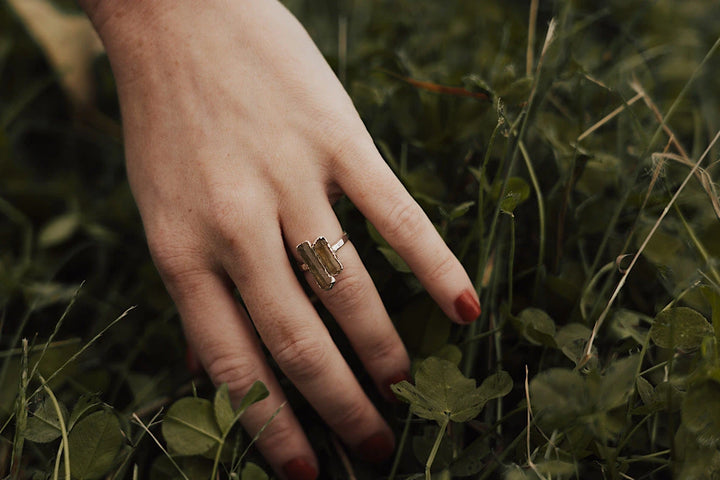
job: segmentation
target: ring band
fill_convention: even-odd
[[[313,276],[318,286],[324,290],[330,290],[335,284],[335,276],[343,270],[343,266],[337,257],[335,252],[348,242],[348,234],[344,231],[341,237],[334,245],[329,245],[325,237],[318,237],[312,245],[309,241],[303,242],[295,247],[303,261],[300,265],[301,271],[309,271]]]

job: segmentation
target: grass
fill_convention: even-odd
[[[381,401],[342,334],[327,323],[361,382],[398,434],[398,451],[390,466],[369,466],[349,454],[289,383],[283,379],[290,400],[317,450],[325,478],[584,478],[712,478],[720,472],[720,241],[720,203],[717,192],[720,85],[720,7],[710,0],[503,2],[432,1],[288,2],[337,71],[385,158],[433,221],[474,279],[483,303],[483,316],[471,327],[452,326],[402,266],[346,199],[335,208],[353,239],[419,369],[422,359],[433,356],[451,364],[463,376],[479,382],[500,370],[508,371],[514,386],[508,394],[487,402],[476,417],[462,421],[427,419]],[[0,8],[0,414],[0,476],[13,478],[77,476],[78,460],[88,478],[206,478],[212,475],[263,478],[259,468],[270,471],[238,429],[225,432],[211,455],[173,456],[172,440],[161,435],[164,414],[182,397],[216,398],[208,379],[188,372],[184,364],[185,346],[175,310],[152,266],[124,173],[116,100],[108,62],[101,56],[92,67],[98,90],[95,112],[80,114],[71,108],[54,71],[5,3]],[[193,411],[186,420],[212,425],[218,419]],[[94,425],[109,427],[105,435],[78,437]]]

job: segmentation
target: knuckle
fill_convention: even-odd
[[[198,283],[194,280],[200,277],[200,273],[204,271],[202,259],[202,254],[191,247],[175,245],[163,239],[148,236],[148,243],[149,249],[154,262],[164,281],[168,287],[187,289],[192,287]]]
[[[324,132],[326,141],[324,148],[324,152],[332,168],[341,172],[346,172],[349,165],[363,159],[367,151],[374,148],[373,142],[351,103],[343,108],[337,108],[337,104],[332,109],[320,112],[317,116]]]
[[[349,140],[352,135],[347,132],[347,122],[345,113],[327,104],[317,105],[315,109],[313,118],[315,118],[327,134],[327,138],[330,139],[330,145],[334,142],[338,145],[342,145],[342,140]]]
[[[213,195],[208,201],[208,214],[213,227],[222,239],[227,239],[237,235],[239,222],[239,217],[242,217],[243,207],[241,202],[236,198],[225,195]]]
[[[327,128],[330,132],[330,136],[333,140],[328,151],[328,155],[333,163],[333,167],[338,168],[342,168],[344,162],[355,158],[358,151],[362,149],[358,137],[357,130],[339,118],[332,118],[331,122],[327,124]]]
[[[365,347],[364,345],[366,361],[370,363],[396,363],[396,361],[406,355],[404,347],[396,335],[376,335],[368,341]]]
[[[236,353],[224,353],[214,355],[207,366],[207,371],[215,384],[220,385],[226,382],[233,398],[238,399],[245,395],[252,385],[258,378],[256,373],[257,369],[250,364]]]
[[[411,200],[400,200],[396,202],[393,202],[383,223],[381,232],[389,238],[394,238],[401,242],[411,240],[417,237],[420,233],[424,225],[425,215],[421,207],[415,202]]]
[[[441,281],[448,274],[452,272],[456,265],[455,257],[449,254],[440,256],[442,258],[437,259],[433,264],[429,266],[428,271],[428,276],[431,281]]]
[[[353,398],[346,402],[342,402],[338,404],[332,418],[328,420],[334,430],[341,432],[357,430],[359,426],[365,424],[372,414],[369,403],[364,397],[360,399]]]
[[[241,200],[241,197],[235,195],[233,190],[229,189],[225,182],[216,179],[209,182],[204,203],[204,211],[215,221],[235,215],[238,208],[238,204]],[[243,188],[248,188],[244,184]]]
[[[298,336],[285,339],[283,344],[274,352],[273,356],[288,377],[297,382],[304,383],[318,378],[327,371],[329,364],[327,360],[327,348],[319,342],[311,338]]]
[[[357,115],[351,102],[335,103],[323,102],[314,102],[310,108],[314,120],[326,133],[327,145],[342,145],[344,140],[352,142],[354,137],[356,136],[355,119]]]
[[[242,258],[240,259],[252,258],[260,232],[265,232],[265,224],[270,217],[266,212],[260,212],[257,207],[253,207],[251,203],[256,196],[246,188],[242,196],[225,193],[220,193],[210,196],[207,201],[206,213],[207,223],[206,228],[210,234],[209,238],[214,245],[219,247],[219,251],[228,253],[233,259]]]
[[[372,283],[368,281],[360,273],[344,270],[341,274],[336,277],[336,282],[332,289],[326,291],[326,300],[342,310],[352,311],[366,303],[370,293],[370,287]]]
[[[147,243],[149,250],[154,262],[159,269],[164,270],[174,270],[175,266],[181,261],[181,255],[177,246],[167,240],[168,236],[165,231],[156,231],[148,226],[146,226],[146,231]]]
[[[271,422],[258,438],[258,445],[261,451],[266,451],[269,449],[277,449],[278,447],[286,444],[288,440],[298,433],[296,425],[290,420],[282,416],[278,416]]]

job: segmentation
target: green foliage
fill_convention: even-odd
[[[227,384],[222,384],[216,392],[215,397],[213,402],[214,418],[222,434],[226,434],[232,427],[235,419],[235,413],[231,404],[229,390]]]
[[[267,397],[269,392],[262,382],[256,381],[241,400],[237,409],[233,409],[230,400],[229,390],[227,384],[223,384],[217,389],[213,402],[198,397],[188,397],[180,399],[173,403],[168,410],[162,423],[162,433],[171,454],[182,456],[196,456],[205,455],[215,459],[212,465],[211,479],[215,477],[221,459],[230,444],[228,439],[231,430],[249,406]],[[256,475],[259,467],[255,466],[247,475]]]
[[[556,325],[550,316],[545,312],[536,308],[527,308],[520,313],[515,321],[518,329],[525,338],[527,340],[537,345],[544,345],[552,347],[557,345],[555,339],[556,333]]]
[[[510,177],[505,188],[501,199],[502,186],[500,182],[496,182],[491,188],[491,197],[495,202],[499,202],[500,209],[505,213],[512,214],[515,209],[529,198],[530,194],[530,187],[526,181],[522,178],[516,177]]]
[[[720,446],[720,385],[714,382],[704,382],[699,385],[691,387],[684,399],[682,406],[682,419],[683,425],[687,428],[690,433],[694,434],[698,444],[705,447],[716,447]]]
[[[170,451],[182,455],[201,455],[220,443],[222,433],[216,421],[212,403],[204,399],[188,397],[177,401],[169,409],[162,424],[162,433],[168,444]]]
[[[243,467],[240,478],[242,480],[268,480],[268,475],[257,465],[251,462],[247,462],[245,466]]]
[[[695,310],[685,307],[679,307],[665,310],[664,310],[657,315],[650,331],[650,335],[654,343],[659,346],[665,348],[671,348],[683,350],[693,350],[699,348],[704,338],[713,334],[712,326],[706,321],[704,317]]]
[[[78,422],[70,432],[68,447],[71,454],[71,461],[70,465],[73,476],[79,480],[99,478],[110,470],[119,452],[124,440],[118,419],[113,413],[106,410],[101,410],[88,415]]]
[[[638,357],[629,357],[615,362],[601,375],[596,372],[590,375],[584,375],[574,370],[558,368],[546,370],[535,376],[531,382],[529,391],[533,409],[538,418],[538,424],[543,431],[553,431],[557,429],[567,432],[568,440],[573,439],[576,443],[567,445],[568,448],[580,454],[587,444],[593,438],[604,443],[619,434],[623,426],[620,419],[614,410],[626,404],[633,391],[638,361]]]
[[[466,455],[464,460],[453,461],[451,444],[445,441],[444,434],[450,421],[457,422],[466,422],[476,417],[489,400],[507,395],[512,390],[513,382],[509,375],[504,370],[494,374],[485,379],[478,388],[474,380],[464,377],[453,362],[435,357],[429,357],[420,364],[415,375],[415,386],[406,381],[391,385],[392,391],[401,399],[409,403],[411,412],[420,417],[437,422],[439,427],[437,432],[426,429],[424,436],[413,438],[413,450],[420,461],[427,457],[425,472],[426,480],[430,479],[433,464],[442,471],[453,465],[451,471],[475,473],[479,466],[477,459],[473,459]]]
[[[494,398],[501,397],[509,393],[513,385],[512,378],[505,372],[498,372],[485,379],[478,388],[474,380],[464,377],[457,367],[449,361],[434,357],[430,357],[421,363],[415,375],[415,387],[406,381],[392,385],[392,389],[398,397],[409,403],[411,411],[418,416],[441,423],[448,419],[455,422],[465,422],[477,416],[488,401]]]
[[[720,26],[720,7],[715,0],[540,1],[533,42],[529,43],[528,2],[403,0],[344,2],[287,0],[341,78],[384,158],[464,265],[480,294],[484,314],[473,326],[454,326],[423,290],[405,262],[347,200],[340,200],[334,208],[366,265],[411,356],[415,385],[403,381],[391,388],[407,403],[386,406],[335,322],[325,322],[364,387],[396,433],[398,449],[392,466],[371,466],[333,447],[332,434],[279,370],[275,371],[319,456],[323,478],[454,478],[711,479],[720,476],[720,209],[718,205],[718,144],[712,143],[720,123],[720,54],[715,46]],[[106,58],[91,65],[97,88],[96,102],[81,113],[70,108],[42,51],[4,2],[0,15],[0,478],[62,478],[67,467],[74,478],[267,479],[269,468],[237,425],[246,408],[268,394],[259,383],[236,405],[226,385],[218,387],[183,367],[186,348],[175,309],[152,264],[125,176],[116,93]],[[707,148],[709,152],[685,185],[685,178]],[[120,321],[112,321],[130,304],[138,308]],[[543,48],[551,17],[557,30]],[[324,320],[331,316],[317,303]]]
[[[42,443],[52,442],[61,436],[61,430],[58,413],[50,401],[46,397],[28,419],[27,427],[24,433],[25,438],[33,442]],[[63,404],[59,404],[64,417],[67,419],[67,410]]]

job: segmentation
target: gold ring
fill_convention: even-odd
[[[296,248],[304,263],[300,263],[301,270],[310,272],[313,276],[318,286],[324,290],[330,290],[335,284],[335,276],[343,270],[343,266],[337,257],[336,252],[344,245],[348,242],[348,234],[345,231],[337,242],[330,246],[325,237],[318,237],[312,245],[308,240],[296,246]]]

